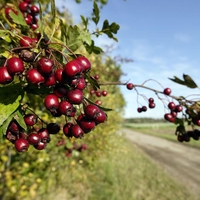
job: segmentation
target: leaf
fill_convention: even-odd
[[[45,95],[52,92],[52,88],[48,88],[44,86],[40,86],[40,88],[38,88],[38,86],[30,84],[28,84],[25,88],[24,86],[24,91],[25,91],[30,94],[39,95],[43,95],[43,94]]]
[[[94,41],[92,39],[91,43],[92,41],[91,45],[85,44],[84,44],[86,49],[89,54],[93,53],[98,54],[103,53],[103,50],[101,48],[94,45]]]
[[[97,4],[94,0],[93,7],[93,13],[94,17],[92,17],[92,19],[97,26],[98,23],[100,18],[99,9]]]
[[[179,133],[184,134],[186,132],[185,129],[184,125],[180,125],[176,128],[175,135],[181,134]]]
[[[56,18],[57,20],[56,12],[56,8],[55,1],[53,0],[51,0],[51,7],[52,21],[54,25],[55,23]]]
[[[85,26],[85,29],[87,29],[89,19],[88,21],[88,18],[86,18],[82,15],[79,17],[81,17],[83,25]]]
[[[179,79],[178,77],[174,76],[174,79],[170,78],[169,79],[179,84],[184,85],[190,88],[197,88],[198,87],[191,77],[187,75],[183,74],[183,76],[184,80]]]
[[[9,31],[5,30],[0,30],[0,38],[1,38],[5,41],[9,43],[12,41],[10,35]]]
[[[0,90],[0,125],[1,126],[4,122],[19,106],[21,102],[22,98],[23,92],[21,89],[21,85],[19,84],[13,84],[5,87],[1,87]]]
[[[14,12],[10,12],[9,16],[11,17],[14,23],[24,26],[28,27],[28,25],[27,25],[25,20],[24,17],[20,11],[16,14]]]
[[[68,29],[67,40],[66,42],[69,48],[73,51],[77,50],[82,44],[82,42],[79,37],[80,35],[80,31],[78,27],[78,26],[75,25],[73,28],[73,26],[69,26]]]
[[[12,113],[6,120],[7,121],[3,121],[5,122],[0,126],[0,142],[2,138],[3,140],[3,137],[1,136],[5,135],[5,134],[7,130],[7,128],[9,124],[13,118],[13,117]]]
[[[103,24],[101,32],[102,32],[108,36],[110,38],[115,39],[113,40],[118,41],[116,37],[114,37],[113,33],[116,34],[117,34],[117,33],[120,28],[120,27],[117,23],[113,22],[110,26],[108,20],[105,20]]]
[[[100,87],[96,79],[95,80],[92,76],[91,77],[89,73],[86,73],[85,76],[87,77],[85,77],[95,90],[100,89]]]
[[[14,119],[15,119],[24,130],[26,130],[27,127],[25,123],[23,115],[21,109],[17,109],[17,111],[12,114]]]
[[[197,88],[198,87],[191,77],[189,75],[183,74],[183,77],[188,87],[193,88]]]
[[[117,23],[113,22],[109,27],[110,27],[111,32],[117,34],[117,32],[120,28],[120,27]]]
[[[113,109],[102,107],[96,104],[90,100],[85,97],[83,98],[91,104],[93,104],[100,108],[102,110],[107,112],[108,111],[112,111]]]

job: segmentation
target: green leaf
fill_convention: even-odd
[[[117,33],[120,28],[120,27],[117,23],[113,22],[110,26],[108,20],[105,20],[103,24],[101,32],[102,32],[108,36],[110,38],[115,39],[113,40],[118,41],[116,37],[114,37],[113,33],[116,34],[117,34]]]
[[[93,7],[93,13],[94,17],[92,17],[92,19],[96,25],[98,24],[100,17],[99,9],[97,4],[94,0]]]
[[[91,74],[87,73],[86,72],[85,77],[94,89],[96,90],[100,89],[100,87],[96,79],[95,79],[91,76],[89,75]]]
[[[1,136],[5,135],[9,124],[13,118],[13,117],[12,113],[6,120],[7,121],[3,121],[5,122],[0,126],[0,142],[1,140],[2,139],[4,138]]]
[[[27,127],[25,123],[23,115],[21,109],[17,109],[16,112],[15,112],[12,114],[14,119],[18,122],[21,127],[25,130],[27,129]]]
[[[117,34],[117,33],[120,28],[120,27],[117,23],[113,22],[109,27],[110,27],[111,32]]]
[[[27,25],[25,20],[24,17],[20,11],[16,14],[14,12],[10,12],[9,16],[11,17],[14,23],[24,26],[28,27],[28,25]]]
[[[169,79],[179,84],[184,85],[190,88],[197,88],[198,87],[191,77],[188,75],[183,74],[183,76],[184,80],[179,79],[178,77],[174,76],[174,79],[170,78]]]
[[[98,54],[103,53],[103,50],[101,48],[94,45],[94,42],[93,39],[91,45],[85,44],[84,44],[86,49],[89,54],[93,53]]]
[[[53,0],[51,0],[51,7],[52,21],[54,25],[55,23],[56,18],[57,20],[56,12],[56,8],[55,1]]]
[[[38,86],[30,84],[28,84],[25,88],[24,86],[24,91],[25,91],[30,94],[39,95],[45,95],[52,92],[53,89],[52,88],[48,88],[44,86],[40,86],[40,88],[38,88]]]
[[[0,30],[0,38],[1,38],[5,41],[9,43],[13,40],[11,40],[10,32],[6,30]]]
[[[181,133],[182,134],[184,134],[186,132],[185,129],[184,125],[180,124],[182,125],[177,126],[175,133],[175,135],[177,135]]]
[[[82,22],[85,27],[85,29],[87,29],[88,23],[89,19],[88,21],[88,18],[85,18],[85,17],[81,15]]]
[[[193,88],[197,88],[198,86],[197,85],[189,75],[183,74],[183,79],[184,77],[185,83],[186,83],[188,87]]]
[[[0,88],[0,123],[0,127],[4,122],[19,106],[21,102],[22,98],[23,92],[21,89],[21,85],[19,84],[13,84],[3,87]]]

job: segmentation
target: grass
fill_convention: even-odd
[[[117,135],[113,141],[113,148],[108,151],[106,155],[104,154],[98,159],[92,168],[83,167],[78,164],[71,172],[67,169],[63,175],[63,181],[61,185],[65,185],[65,187],[54,189],[54,192],[49,195],[45,198],[49,200],[58,199],[62,200],[66,199],[71,200],[153,200],[157,199],[162,200],[196,200],[195,196],[192,195],[188,189],[168,176],[161,168],[156,165],[133,144],[125,139],[121,136]]]
[[[176,126],[172,124],[168,123],[154,123],[148,124],[150,123],[141,124],[137,124],[128,123],[124,124],[124,127],[129,128],[133,130],[147,134],[153,135],[159,137],[170,140],[170,141],[179,142],[177,141],[177,137],[175,134]],[[184,142],[181,144],[191,146],[196,148],[200,148],[200,141],[198,140],[191,139],[190,142]]]

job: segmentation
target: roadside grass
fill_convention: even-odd
[[[62,199],[75,200],[157,200],[198,200],[189,191],[186,186],[180,184],[170,177],[158,166],[154,163],[136,146],[122,136],[116,135],[113,139],[113,148],[108,151],[106,155],[104,154],[95,162],[92,168],[83,167],[82,165],[76,165],[73,170],[73,176],[69,169],[63,176],[63,184],[59,184],[67,186],[60,189],[57,194],[54,189],[50,199],[57,199],[64,200]]]
[[[136,131],[143,133],[152,135],[166,139],[171,141],[178,142],[177,140],[177,136],[175,134],[176,127],[174,124],[158,123],[149,123],[145,124],[143,123],[139,124],[127,123],[122,125],[125,126],[123,127],[129,128]],[[191,142],[184,142],[181,144],[186,145],[193,147],[198,148],[200,149],[200,142],[199,140],[195,140],[191,138],[190,141]]]

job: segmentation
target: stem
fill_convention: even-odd
[[[143,88],[154,92],[156,95],[160,93],[161,94],[165,94],[163,93],[165,92],[161,91],[148,87],[143,84],[147,82],[145,81],[142,85],[138,84],[134,84],[134,87]],[[127,85],[127,82],[109,82],[101,83],[103,82],[98,82],[99,85],[106,85],[104,86],[109,85]],[[167,95],[167,96],[172,98],[178,101],[181,101],[182,103],[183,99],[183,98],[178,97],[173,95]],[[191,103],[191,101],[184,98],[184,102],[185,101]]]
[[[65,47],[66,49],[76,57],[77,57],[71,49],[65,45],[60,43],[55,42],[46,43],[49,45],[54,44],[55,44]]]

